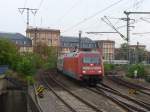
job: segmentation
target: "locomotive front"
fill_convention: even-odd
[[[80,59],[81,59],[80,64],[81,65],[80,69],[81,79],[86,82],[90,84],[94,84],[94,85],[101,81],[103,77],[103,66],[102,59],[100,53],[86,53],[82,55]]]

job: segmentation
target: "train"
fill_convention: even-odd
[[[67,76],[72,78],[81,82],[84,82],[89,85],[95,85],[103,80],[104,72],[102,56],[100,53],[101,52],[93,51],[76,51],[78,52],[74,52],[66,54],[62,56],[59,56],[57,62],[57,70],[63,74]]]

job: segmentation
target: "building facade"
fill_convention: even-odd
[[[28,36],[32,41],[33,47],[40,43],[45,44],[48,46],[58,47],[60,44],[60,39],[59,41],[60,35],[60,30],[51,29],[47,28],[28,28],[26,31],[27,38]]]
[[[95,40],[97,48],[101,50],[103,57],[104,60],[114,60],[114,56],[115,46],[115,42],[110,40],[97,40],[96,42]]]
[[[5,38],[11,40],[15,45],[16,43],[17,48],[18,46],[19,52],[23,53],[24,52],[33,52],[32,43],[31,39],[30,39],[19,33],[8,33],[0,32],[0,38]]]
[[[60,54],[63,54],[68,53],[74,51],[78,49],[83,50],[83,49],[86,50],[96,50],[96,46],[95,42],[90,39],[86,37],[82,37],[80,43],[80,49],[79,46],[79,37],[64,36],[61,36],[60,39]]]
[[[130,49],[136,50],[137,49],[141,49],[145,50],[146,48],[146,46],[145,45],[141,45],[137,44],[139,45],[130,45]]]
[[[136,44],[138,45],[132,45],[128,46],[130,47],[130,63],[135,63],[133,64],[138,63],[142,63],[140,62],[145,63],[146,63],[147,57],[146,46],[144,45],[139,45],[139,43]]]
[[[115,51],[115,59],[118,60],[128,60],[131,64],[142,63],[149,63],[149,60],[148,62],[149,58],[148,51],[146,51],[146,47],[147,46],[138,44],[136,45],[130,45],[129,48],[130,48],[129,50],[127,46],[123,46],[120,48],[116,48]]]

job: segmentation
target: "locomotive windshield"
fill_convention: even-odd
[[[84,57],[83,59],[83,63],[88,64],[92,64],[90,63],[95,64],[100,64],[100,58],[98,57]]]

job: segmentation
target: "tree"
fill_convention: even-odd
[[[48,58],[48,62],[49,68],[55,68],[56,67],[57,59],[57,48],[55,47],[49,47],[50,52],[49,53]]]
[[[17,64],[17,71],[21,74],[25,75],[26,76],[31,76],[35,74],[36,70],[36,66],[34,62],[34,58],[32,57],[26,56],[22,56],[20,60]]]
[[[137,77],[140,78],[144,78],[148,75],[147,74],[145,70],[144,65],[140,64],[133,64],[135,65],[130,65],[128,71],[127,76],[132,78],[136,77],[134,75],[134,71],[137,70]]]
[[[18,52],[15,44],[13,44],[10,40],[2,38],[0,38],[0,65],[9,65],[9,67],[14,68],[15,68],[15,66],[18,60]]]
[[[35,45],[37,46],[34,46],[34,53],[35,53],[39,54],[42,58],[47,60],[49,55],[50,50],[47,44],[40,42]]]
[[[47,69],[48,68],[55,68],[56,67],[57,59],[57,48],[53,46],[49,46],[41,42],[40,43],[36,43],[38,44],[34,47],[34,52],[38,54],[44,61],[45,62],[45,66],[43,66]]]

